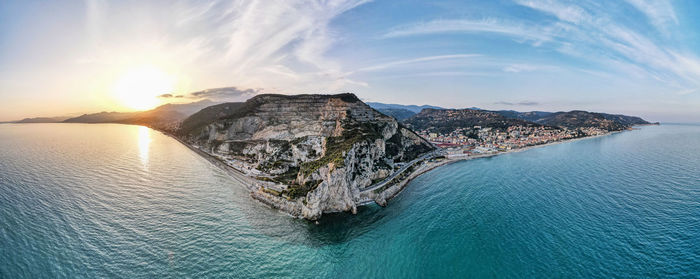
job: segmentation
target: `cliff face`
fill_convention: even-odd
[[[399,163],[408,162],[434,149],[432,145],[397,122],[394,118],[384,115],[369,107],[352,94],[324,95],[291,95],[258,95],[244,103],[228,103],[206,108],[183,121],[179,136],[188,143],[223,160],[229,165],[256,179],[260,189],[253,196],[273,203],[291,213],[309,219],[318,219],[322,213],[344,211],[355,211],[360,200],[359,195],[362,189],[380,181],[395,172]]]

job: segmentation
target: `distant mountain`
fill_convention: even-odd
[[[442,107],[427,105],[423,105],[419,106],[415,105],[407,105],[393,104],[389,104],[374,102],[367,102],[366,104],[375,109],[381,111],[384,109],[401,109],[410,111],[414,113],[418,113],[422,110],[426,108],[439,109],[443,109]]]
[[[242,114],[250,110],[251,106],[250,103],[244,102],[229,102],[210,106],[202,109],[183,120],[180,126],[178,133],[182,135],[197,133],[203,128],[221,118],[234,116]]]
[[[72,118],[67,119],[62,122],[67,123],[111,123],[132,117],[141,112],[99,112],[101,113],[84,114],[80,116]]]
[[[193,114],[199,111],[204,108],[217,104],[218,103],[207,99],[204,100],[201,100],[196,102],[180,104],[167,104],[159,106],[155,110],[162,112],[176,112],[188,116]]]
[[[380,109],[375,109],[382,113],[386,115],[391,116],[400,121],[408,118],[416,114],[416,113],[410,110],[399,108],[384,108]]]
[[[122,120],[114,121],[115,123],[132,124],[141,125],[150,127],[171,132],[175,132],[178,128],[178,124],[189,116],[204,108],[215,104],[214,102],[207,100],[203,100],[198,102],[183,104],[166,104],[158,107],[152,110],[138,113]]]
[[[593,127],[603,129],[610,131],[620,131],[633,125],[646,124],[651,124],[638,117],[633,117],[621,115],[614,115],[576,110],[573,111],[553,113],[537,121],[537,122],[542,124],[569,128],[588,127]]]
[[[640,125],[644,125],[651,124],[653,124],[639,117],[633,116],[607,114],[605,113],[600,113],[604,117],[609,120],[611,120],[619,123],[626,126]]]
[[[552,112],[537,111],[525,112],[520,112],[512,110],[501,110],[499,111],[492,111],[494,112],[502,115],[509,118],[513,118],[520,119],[528,121],[537,122],[541,119],[542,119],[552,114]]]
[[[175,131],[177,124],[184,119],[198,111],[204,108],[216,104],[208,99],[196,102],[183,104],[168,104],[162,105],[152,110],[136,112],[104,112],[89,114],[85,114],[78,117],[66,119],[64,123],[117,123],[142,125],[168,131]]]
[[[69,118],[70,117],[37,117],[33,118],[26,118],[18,121],[14,121],[14,123],[57,123],[62,122],[65,120]]]
[[[490,111],[469,109],[432,109],[428,108],[421,111],[421,112],[405,120],[404,123],[410,128],[417,131],[425,131],[441,133],[449,133],[457,128],[469,128],[475,126],[480,126],[483,128],[489,128],[504,129],[510,126],[541,126],[543,125],[520,119],[506,117],[498,113]]]
[[[520,119],[545,125],[570,128],[570,129],[584,127],[593,127],[613,131],[621,130],[635,125],[651,124],[639,117],[622,115],[615,115],[611,114],[590,112],[577,110],[566,112],[546,112],[540,111],[520,112],[509,110],[493,111],[506,117]]]
[[[459,128],[478,126],[502,129],[515,125],[528,126],[546,126],[567,128],[572,129],[590,127],[613,131],[619,131],[635,125],[651,124],[639,117],[590,112],[578,110],[566,112],[545,112],[541,111],[521,112],[509,110],[493,111],[466,109],[425,109],[419,113],[402,121],[408,126],[417,131],[427,130],[431,132],[447,133]]]

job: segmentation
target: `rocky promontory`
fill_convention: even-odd
[[[320,218],[323,213],[348,211],[353,212],[370,197],[384,198],[380,191],[390,188],[384,185],[407,175],[417,162],[428,158],[435,150],[434,146],[392,118],[374,110],[351,93],[332,95],[288,95],[266,94],[256,96],[244,102],[218,104],[205,108],[182,121],[177,134],[178,138],[192,147],[216,158],[249,178],[251,195],[269,205],[295,216],[313,220]]]

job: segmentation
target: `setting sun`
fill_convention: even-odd
[[[161,103],[157,96],[171,92],[174,88],[175,81],[174,78],[158,68],[150,66],[143,66],[141,67],[132,69],[128,71],[115,83],[114,90],[115,97],[121,102],[123,106],[133,109],[142,110],[150,109]]]

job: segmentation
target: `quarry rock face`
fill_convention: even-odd
[[[225,162],[254,180],[256,185],[253,197],[295,216],[313,220],[320,218],[323,213],[336,212],[356,212],[360,193],[363,189],[390,176],[401,165],[435,149],[431,144],[400,124],[394,119],[371,108],[351,93],[332,95],[259,95],[243,103],[226,103],[206,108],[184,120],[178,136],[187,143]]]

